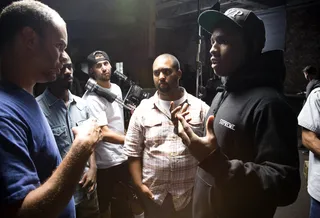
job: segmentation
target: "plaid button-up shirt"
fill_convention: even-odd
[[[172,195],[175,209],[181,211],[191,200],[197,166],[198,162],[190,153],[187,147],[183,144],[181,139],[178,135],[174,133],[174,126],[171,120],[170,115],[166,110],[162,109],[159,103],[158,92],[154,96],[149,99],[143,100],[134,112],[131,118],[125,140],[124,150],[127,155],[133,157],[143,157],[142,176],[142,181],[151,191],[155,196],[154,201],[160,205],[162,204],[168,192]],[[204,121],[209,107],[207,104],[184,91],[185,102],[189,104],[188,110],[190,114],[186,117],[191,117],[190,126],[198,133],[203,133]]]

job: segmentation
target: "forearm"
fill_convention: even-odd
[[[89,165],[90,169],[95,170],[97,169],[96,162],[95,152],[93,152],[90,157]]]
[[[222,199],[232,202],[236,205],[244,207],[250,205],[258,205],[270,202],[271,201],[279,206],[287,205],[295,201],[300,187],[299,161],[295,154],[288,152],[288,155],[292,155],[291,161],[284,163],[283,161],[271,162],[273,161],[244,162],[236,159],[230,160],[218,149],[218,150],[214,152],[206,159],[199,166],[214,177],[217,187],[221,190],[220,194],[223,195]],[[247,199],[247,201],[241,201],[241,199]]]
[[[109,130],[108,131],[104,131],[103,133],[103,137],[102,139],[103,141],[117,144],[124,144],[125,136],[122,134]]]
[[[54,172],[50,178],[42,185],[38,188],[32,191],[27,195],[23,201],[21,206],[18,212],[18,217],[57,217],[63,210],[66,206],[70,200],[74,192],[76,186],[82,174],[87,161],[92,151],[85,148],[85,147],[81,142],[75,141],[72,146],[70,150],[65,157],[62,162]]]
[[[313,132],[306,129],[303,129],[302,132],[302,141],[303,145],[304,145],[311,151],[315,154],[315,155],[320,156],[320,141],[316,134]]]
[[[140,187],[142,184],[142,164],[141,157],[129,157],[128,160],[129,166],[129,170],[131,174],[134,184],[138,187]]]

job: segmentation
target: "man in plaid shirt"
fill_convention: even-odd
[[[202,101],[187,93],[184,88],[179,86],[179,81],[182,75],[179,62],[173,55],[167,54],[162,54],[156,58],[153,64],[153,76],[155,87],[158,89],[154,96],[149,99],[143,100],[132,115],[125,140],[124,150],[129,159],[129,166],[134,182],[141,194],[141,198],[145,207],[145,218],[164,218],[177,217],[186,218],[191,217],[191,201],[197,165],[197,161],[183,144],[180,138],[176,133],[174,126],[175,119],[171,119],[171,110],[177,106],[187,103],[187,117],[191,119],[190,124],[196,132],[202,133],[204,120],[206,116],[209,106]]]

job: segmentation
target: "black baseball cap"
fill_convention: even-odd
[[[110,59],[106,52],[102,51],[98,51],[100,50],[96,51],[95,51],[88,55],[87,59],[89,66],[92,66],[97,63],[101,61],[105,61],[106,60],[110,62]]]
[[[262,44],[263,49],[266,38],[265,40],[265,27],[263,21],[254,14],[253,11],[240,8],[229,8],[224,14],[218,11],[214,10],[208,10],[201,13],[198,18],[198,22],[201,27],[205,30],[211,34],[215,28],[222,23],[225,25],[235,26],[233,27],[238,28],[244,33],[245,37],[255,40]]]

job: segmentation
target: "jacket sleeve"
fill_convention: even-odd
[[[268,204],[273,204],[276,206],[285,206],[291,204],[296,200],[300,187],[299,160],[297,145],[297,119],[288,105],[285,102],[279,101],[277,102],[270,102],[258,107],[253,116],[253,126],[255,130],[254,136],[255,138],[255,159],[251,162],[245,162],[241,160],[234,159],[230,160],[220,149],[215,150],[203,161],[199,165],[201,168],[214,177],[217,190],[216,194],[220,200],[227,201],[229,205],[234,204],[240,207],[249,208],[255,205]]]

